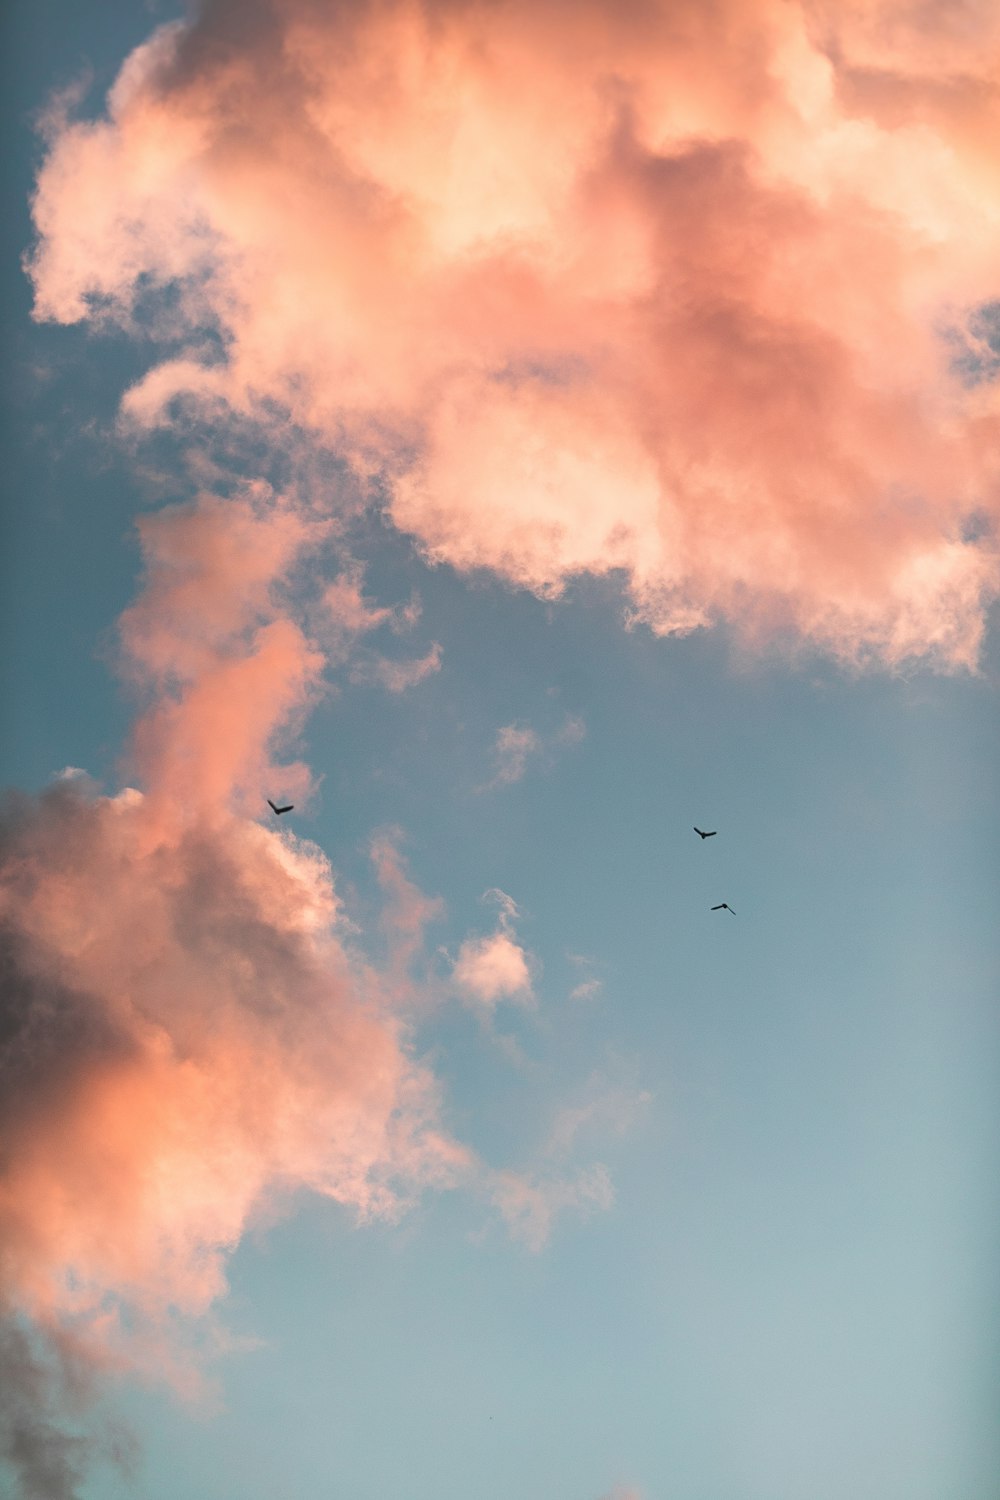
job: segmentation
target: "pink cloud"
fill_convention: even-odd
[[[396,612],[390,608],[372,605],[363,593],[363,569],[355,563],[343,571],[324,589],[322,601],[331,640],[329,651],[335,658],[346,657],[354,640],[397,620]]]
[[[532,1004],[532,966],[526,951],[515,939],[514,923],[519,914],[516,904],[510,896],[498,889],[485,892],[483,899],[496,902],[498,909],[498,929],[491,935],[467,938],[461,945],[452,968],[452,983],[462,995],[490,1011],[500,999],[510,999],[522,1004]]]
[[[754,641],[780,631],[852,661],[928,658],[944,666],[973,666],[1000,572],[996,551],[998,410],[995,385],[970,383],[953,362],[976,309],[999,296],[998,26],[992,13],[863,0],[846,5],[768,0],[628,6],[515,2],[498,11],[406,0],[323,9],[301,0],[271,0],[250,27],[239,11],[209,2],[195,22],[164,27],[128,60],[99,121],[53,120],[34,206],[39,241],[33,265],[38,316],[151,321],[171,352],[126,398],[134,421],[161,421],[177,396],[247,415],[272,403],[389,487],[388,513],[429,557],[557,597],[577,574],[619,574],[632,619],[673,634],[727,618]],[[225,354],[204,355],[206,331],[223,335]]]
[[[526,770],[528,759],[540,749],[541,741],[537,731],[526,725],[510,724],[501,727],[497,733],[495,751],[498,767],[493,784],[510,784],[522,778]]]
[[[322,608],[325,619],[324,635],[331,655],[339,660],[354,639],[367,635],[386,626],[397,635],[410,631],[420,618],[421,609],[419,598],[413,597],[406,605],[382,606],[372,603],[364,591],[364,567],[355,560],[347,562],[341,571],[323,591]]]
[[[111,1292],[151,1312],[203,1312],[224,1287],[224,1261],[269,1193],[309,1187],[366,1214],[394,1212],[418,1183],[448,1180],[467,1158],[437,1127],[434,1080],[409,1056],[404,1026],[384,1005],[384,988],[337,934],[338,907],[327,862],[316,848],[233,817],[178,829],[170,840],[151,839],[146,798],[102,798],[68,785],[8,814],[3,832],[3,914],[13,981],[13,1042],[7,1057],[5,1136],[12,1147],[0,1185],[0,1217],[8,1291],[40,1316],[96,1315]]]
[[[245,1232],[304,1189],[325,1195],[361,1217],[399,1214],[424,1188],[450,1185],[478,1170],[474,1158],[443,1126],[436,1079],[412,1052],[410,973],[424,926],[440,909],[408,880],[401,858],[384,839],[372,850],[386,899],[387,960],[380,966],[367,955],[342,913],[330,865],[321,851],[266,814],[265,793],[308,793],[308,769],[275,759],[318,691],[324,655],[295,618],[287,586],[300,560],[326,533],[279,496],[257,486],[226,503],[212,496],[164,509],[139,523],[146,571],[140,598],[121,618],[122,671],[143,696],[130,759],[140,785],[106,797],[75,769],[38,798],[11,798],[0,815],[0,943],[4,968],[0,1124],[6,1148],[0,1170],[0,1315],[27,1317],[53,1353],[72,1337],[85,1364],[140,1368],[181,1382],[190,1375],[171,1333],[176,1321],[204,1318],[224,1291],[227,1260]]]
[[[279,586],[302,552],[319,541],[324,528],[306,522],[265,487],[255,487],[244,497],[227,501],[209,496],[141,518],[138,525],[146,567],[145,587],[137,603],[124,612],[120,624],[123,672],[150,702],[134,730],[133,762],[148,788],[152,806],[163,808],[166,826],[185,819],[209,820],[232,805],[261,810],[265,796],[288,793],[301,800],[309,792],[310,776],[304,765],[275,766],[269,753],[275,739],[293,728],[319,693],[324,657],[283,606]]]
[[[460,947],[453,971],[453,983],[463,994],[488,1007],[492,1007],[500,999],[517,999],[524,1003],[531,998],[531,976],[525,952],[507,933],[500,932],[484,937],[466,939]]]
[[[598,1163],[588,1168],[579,1170],[573,1178],[537,1172],[523,1173],[505,1170],[495,1173],[492,1180],[491,1197],[512,1235],[537,1254],[548,1242],[556,1215],[569,1210],[585,1215],[610,1208],[614,1201],[614,1189],[607,1168]]]
[[[400,850],[401,834],[398,829],[382,830],[371,842],[370,853],[379,883],[386,899],[382,923],[388,946],[388,975],[391,979],[392,993],[397,996],[410,993],[409,977],[415,960],[422,954],[425,930],[429,924],[442,918],[445,910],[442,899],[425,895],[408,876]]]
[[[442,650],[439,644],[434,642],[424,656],[407,660],[396,660],[377,655],[368,658],[351,671],[351,680],[357,683],[367,682],[377,684],[394,693],[401,693],[423,681],[441,669]]]
[[[522,779],[527,770],[529,761],[535,757],[542,756],[546,762],[551,763],[554,751],[577,743],[585,737],[585,727],[580,717],[568,716],[559,730],[545,736],[529,725],[516,722],[502,726],[497,732],[494,748],[496,770],[493,779],[478,790],[484,791],[512,784]]]

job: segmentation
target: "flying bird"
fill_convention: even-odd
[[[734,910],[725,902],[722,903],[711,908],[712,911],[719,910],[726,910],[735,915]]]
[[[280,807],[275,805],[273,801],[269,798],[267,798],[268,804],[276,815],[280,815],[292,810],[295,806],[292,804]]]
[[[694,831],[699,834],[702,839],[703,840],[709,837],[716,836],[717,831],[712,831],[706,832],[701,830],[695,826]]]

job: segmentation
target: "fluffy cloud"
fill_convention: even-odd
[[[420,897],[386,839],[372,850],[387,900],[388,963],[376,968],[342,917],[331,868],[320,850],[285,829],[258,823],[266,790],[307,794],[309,771],[274,759],[318,690],[324,655],[296,619],[285,587],[300,558],[324,533],[280,497],[261,487],[225,502],[211,496],[163,510],[139,523],[146,568],[143,592],[121,620],[122,670],[143,696],[130,757],[140,786],[106,797],[79,771],[61,775],[41,797],[9,796],[0,813],[0,1357],[10,1367],[0,1437],[25,1494],[73,1494],[77,1470],[96,1444],[64,1431],[44,1403],[84,1405],[85,1382],[60,1371],[129,1365],[180,1380],[186,1378],[172,1329],[209,1312],[225,1287],[226,1262],[249,1224],[304,1189],[326,1195],[362,1217],[396,1214],[425,1187],[452,1184],[474,1169],[473,1158],[441,1127],[436,1081],[411,1050],[409,965],[438,903]]]
[[[0,833],[5,982],[3,1079],[5,1159],[0,1198],[5,1285],[38,1318],[98,1318],[110,1293],[159,1318],[171,1309],[202,1314],[224,1287],[224,1261],[267,1192],[309,1187],[366,1214],[392,1212],[418,1182],[448,1179],[463,1155],[436,1131],[434,1081],[409,1057],[401,1022],[376,1003],[380,992],[338,937],[330,870],[318,850],[234,816],[164,832],[139,794],[111,799],[60,786],[33,803],[9,806]]]
[[[460,947],[453,966],[452,983],[463,996],[490,1012],[500,999],[515,1000],[522,1004],[530,1004],[533,1000],[531,967],[528,955],[516,939],[514,923],[519,913],[515,902],[502,891],[492,890],[485,893],[483,900],[495,900],[499,907],[497,931],[489,935],[467,938]]]
[[[461,946],[453,969],[453,982],[462,993],[487,1007],[492,1007],[501,998],[531,999],[531,976],[524,950],[507,933],[501,932],[486,937],[466,939]]]
[[[135,421],[168,421],[178,401],[245,415],[279,408],[388,488],[388,512],[429,556],[555,597],[579,573],[619,574],[634,618],[665,634],[728,618],[751,637],[780,630],[850,659],[928,657],[947,666],[975,664],[987,603],[997,594],[998,409],[981,309],[997,299],[1000,240],[1000,26],[992,7],[899,6],[891,0],[723,0],[622,6],[517,0],[502,7],[414,0],[327,6],[312,0],[208,0],[196,21],[162,28],[127,61],[99,121],[53,117],[34,209],[40,239],[33,263],[39,317],[142,320],[160,337],[165,357],[126,398]]]

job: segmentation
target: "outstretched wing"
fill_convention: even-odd
[[[700,835],[703,840],[709,837],[716,836],[717,831],[704,832],[695,826],[694,831]]]
[[[711,908],[712,911],[723,909],[727,909],[726,907],[726,903],[722,903]]]
[[[293,810],[294,806],[293,804],[277,807],[269,797],[267,800],[268,804],[276,815],[280,815],[289,811]]]

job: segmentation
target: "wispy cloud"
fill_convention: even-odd
[[[494,751],[495,775],[479,790],[484,791],[515,783],[525,775],[530,759],[539,758],[543,764],[551,762],[555,750],[578,743],[585,737],[584,721],[579,716],[568,716],[560,728],[546,736],[528,725],[515,722],[501,727],[497,732]]]
[[[512,1235],[536,1253],[548,1243],[556,1217],[569,1209],[584,1215],[610,1209],[614,1201],[614,1189],[607,1168],[598,1162],[590,1167],[581,1169],[571,1177],[541,1172],[520,1173],[509,1170],[498,1171],[492,1178],[491,1198]]]
[[[441,669],[442,648],[434,642],[422,657],[401,660],[388,657],[367,644],[367,638],[385,627],[397,635],[410,631],[420,618],[420,605],[416,597],[403,606],[378,606],[364,594],[364,568],[352,560],[323,591],[317,631],[332,664],[342,664],[353,659],[349,674],[351,682],[380,685],[392,693],[403,692]]]
[[[514,783],[524,775],[529,757],[537,753],[541,745],[540,736],[530,726],[513,724],[500,727],[497,733],[495,750],[497,769],[491,786]]]
[[[375,683],[394,693],[401,693],[423,681],[441,669],[442,647],[435,641],[423,657],[405,660],[395,660],[380,656],[372,656],[352,669],[351,680],[356,683]]]
[[[652,1101],[652,1094],[647,1090],[638,1088],[633,1081],[617,1082],[600,1072],[595,1072],[588,1080],[577,1099],[560,1107],[555,1115],[545,1153],[553,1159],[565,1157],[576,1147],[581,1136],[614,1134],[620,1136],[632,1130],[647,1111]]]
[[[574,1001],[585,1001],[596,998],[603,990],[603,980],[593,973],[597,961],[584,955],[570,953],[566,956],[580,974],[580,979],[570,990],[569,998]]]
[[[580,1162],[580,1155],[600,1148],[611,1137],[622,1137],[637,1127],[652,1103],[652,1093],[639,1087],[629,1071],[619,1063],[609,1072],[595,1070],[579,1090],[554,1110],[551,1127],[533,1155],[533,1160],[523,1170],[504,1169],[487,1174],[484,1180],[492,1202],[512,1235],[536,1253],[548,1243],[558,1218],[567,1212],[580,1218],[613,1208],[615,1192],[610,1169],[601,1161]]]

